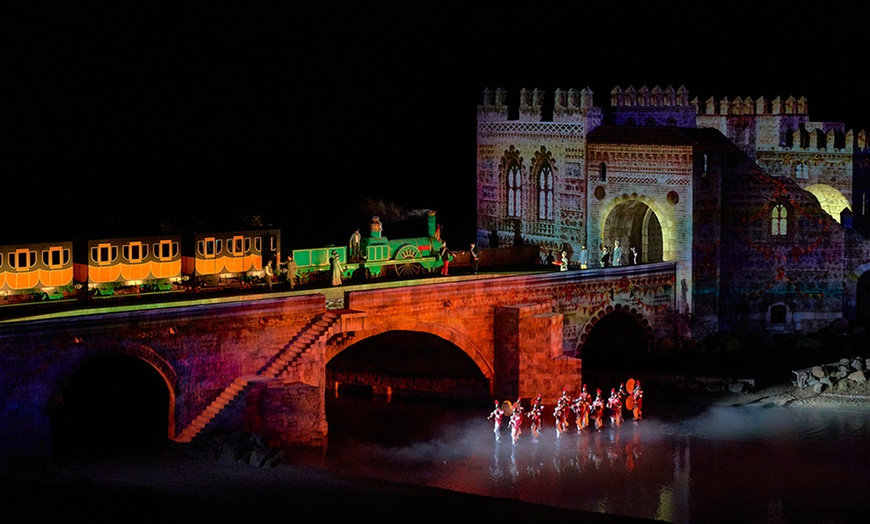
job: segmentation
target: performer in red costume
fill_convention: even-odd
[[[575,422],[579,431],[588,427],[592,399],[590,394],[588,393],[586,384],[583,384],[579,396],[575,400],[571,409],[575,412],[576,418]]]
[[[541,420],[543,410],[542,397],[539,395],[534,402],[530,410],[531,411],[525,415],[531,419],[530,426],[534,439],[538,439],[541,429],[542,418]]]
[[[568,411],[570,410],[570,400],[567,395],[567,391],[563,391],[561,396],[557,401],[554,411],[554,416],[555,420],[557,437],[559,437],[567,428]]]
[[[612,426],[618,427],[621,425],[622,417],[622,403],[615,388],[611,388],[610,396],[607,401],[607,407],[609,411],[609,415]]]
[[[641,409],[642,405],[642,399],[643,393],[640,385],[640,381],[636,380],[632,393],[633,405],[633,420],[636,422],[642,419],[642,413]]]
[[[594,422],[596,430],[600,430],[603,426],[603,420],[605,404],[601,396],[601,389],[597,389],[596,396],[591,405],[591,416]]]
[[[500,441],[500,435],[504,413],[498,400],[494,400],[495,404],[494,409],[487,418],[489,420],[494,420],[494,424],[493,431],[494,432],[496,441]]]
[[[518,398],[513,407],[513,412],[510,418],[510,424],[512,440],[512,444],[516,445],[522,432],[523,410],[521,403],[521,399]]]

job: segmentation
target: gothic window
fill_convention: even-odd
[[[771,235],[774,237],[781,237],[788,234],[788,212],[785,206],[781,204],[777,204],[772,208],[771,219]]]
[[[520,167],[516,164],[512,164],[508,167],[507,176],[507,196],[508,216],[515,217],[521,216],[522,212],[522,189]]]
[[[802,162],[798,162],[795,167],[795,178],[799,180],[804,179],[808,179],[808,166]]]
[[[606,164],[602,161],[599,165],[599,180],[602,182],[606,182]]]
[[[553,172],[551,166],[547,163],[543,163],[538,173],[538,218],[543,219],[552,220],[554,215],[553,207],[554,203],[554,187]]]

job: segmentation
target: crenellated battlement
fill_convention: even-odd
[[[594,107],[593,100],[594,92],[588,87],[581,89],[572,88],[567,90],[559,88],[553,93],[552,104],[552,121],[557,122],[580,122],[592,115],[599,115],[601,111]],[[486,88],[483,93],[483,103],[478,106],[478,119],[483,122],[508,121],[511,108],[508,102],[508,91],[502,88],[494,90]],[[520,90],[517,110],[518,120],[525,122],[539,122],[544,120],[544,109],[547,105],[546,94],[543,90],[536,88],[532,90],[525,88]]]
[[[645,86],[636,89],[630,85],[624,90],[618,86],[611,90],[611,107],[663,107],[686,106],[690,105],[688,90],[682,85],[676,90],[670,85],[664,90],[657,86],[650,89]]]
[[[732,101],[727,96],[717,102],[713,97],[707,98],[702,110],[697,97],[690,102],[699,108],[699,114],[728,116],[741,115],[786,115],[807,116],[809,112],[807,99],[803,96],[797,99],[791,96],[783,100],[780,96],[769,101],[762,96],[754,100],[750,97],[743,98],[738,97]]]

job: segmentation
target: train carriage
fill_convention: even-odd
[[[108,296],[120,293],[130,293],[179,290],[183,278],[182,271],[181,235],[166,235],[101,239],[91,239],[87,241],[85,252],[76,257],[78,265],[86,270],[86,283],[88,291],[95,296]]]
[[[53,300],[70,297],[74,292],[73,241],[21,244],[0,246],[0,291],[6,304],[36,299],[41,300]]]
[[[271,260],[273,264],[273,270],[277,273],[278,257],[280,250],[280,229],[259,229],[221,232],[204,232],[194,233],[185,245],[182,270],[192,281],[193,286],[197,288],[208,287],[222,287],[232,285],[246,286],[252,285],[263,278],[265,265]]]

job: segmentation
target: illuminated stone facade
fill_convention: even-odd
[[[810,332],[826,326],[839,317],[868,320],[866,284],[860,285],[869,261],[867,203],[870,154],[866,132],[846,131],[842,123],[810,122],[805,99],[709,100],[701,107],[685,88],[612,90],[609,110],[595,107],[590,89],[555,92],[551,121],[544,119],[543,93],[522,91],[514,120],[504,90],[486,91],[478,113],[478,243],[484,246],[523,243],[540,245],[542,253],[566,251],[576,264],[582,244],[587,246],[592,269],[599,266],[602,245],[611,251],[618,240],[623,251],[621,264],[631,263],[630,248],[638,250],[638,263],[670,261],[677,262],[677,309],[683,337],[696,340],[722,330],[785,332]]]

